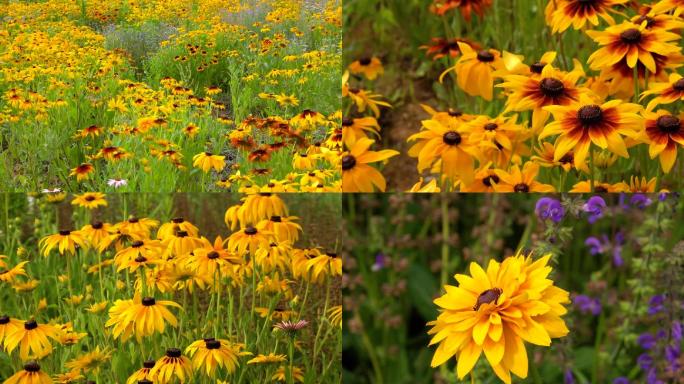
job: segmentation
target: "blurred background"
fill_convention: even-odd
[[[432,301],[443,293],[443,284],[457,285],[453,274],[466,273],[471,260],[485,266],[489,259],[501,260],[522,248],[538,255],[553,253],[551,278],[557,286],[570,292],[572,301],[564,318],[571,333],[567,337],[554,340],[550,348],[528,347],[530,374],[526,380],[514,379],[514,383],[679,383],[682,376],[680,359],[682,303],[681,291],[684,229],[678,224],[683,218],[681,201],[677,195],[608,195],[597,197],[576,195],[558,196],[530,195],[468,195],[379,194],[345,196],[344,212],[347,235],[344,247],[345,275],[343,279],[345,319],[343,349],[344,383],[456,383],[454,358],[439,368],[431,368],[430,363],[436,347],[428,347],[427,322],[436,319],[439,310]],[[475,368],[478,383],[499,383],[483,355]]]

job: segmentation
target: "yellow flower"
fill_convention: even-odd
[[[288,377],[288,371],[289,367],[280,366],[276,371],[271,378],[272,381],[286,382]],[[304,383],[304,376],[303,371],[300,367],[292,366],[292,377],[293,381]]]
[[[215,171],[219,172],[224,169],[225,165],[225,156],[215,155],[209,152],[203,152],[198,154],[193,157],[193,166],[200,169],[206,173],[213,167]]]
[[[376,78],[384,73],[384,69],[380,60],[376,56],[371,58],[363,58],[355,61],[350,64],[348,68],[351,73],[357,75],[362,74],[369,80],[375,80]]]
[[[569,303],[569,293],[553,285],[553,281],[548,278],[553,268],[547,265],[551,257],[550,253],[536,260],[519,253],[505,259],[500,263],[491,259],[485,272],[477,263],[470,263],[470,276],[459,274],[455,276],[460,286],[445,286],[446,293],[433,301],[442,310],[437,319],[429,323],[432,327],[428,333],[433,336],[430,345],[439,344],[432,361],[432,367],[437,367],[453,357],[457,358],[457,376],[461,379],[471,371],[483,352],[487,360],[498,377],[507,384],[511,384],[511,372],[522,379],[528,376],[528,359],[524,342],[550,347],[551,339],[565,336],[570,332],[561,317],[567,312],[563,304]]]
[[[155,365],[150,371],[150,375],[155,378],[157,383],[161,384],[165,384],[173,382],[173,375],[177,378],[179,383],[184,383],[191,380],[193,375],[191,362],[187,357],[183,356],[180,349],[175,348],[171,348],[166,351],[165,356],[158,360]]]
[[[249,352],[242,352],[241,349],[244,348],[244,344],[233,343],[228,340],[209,338],[208,339],[198,340],[188,346],[184,352],[191,357],[193,368],[197,371],[204,370],[205,375],[214,378],[217,368],[224,368],[228,374],[232,374],[239,366],[238,357],[252,354]]]
[[[175,328],[178,323],[176,318],[166,307],[171,306],[183,309],[180,305],[172,301],[156,300],[152,297],[141,298],[140,296],[136,295],[133,300],[117,300],[109,311],[109,318],[105,325],[107,327],[113,327],[112,331],[115,339],[121,337],[123,341],[127,340],[134,332],[139,343],[143,336],[149,336],[156,332],[163,333],[167,322]]]
[[[336,253],[328,252],[307,261],[306,265],[306,269],[310,274],[310,281],[316,283],[322,283],[328,276],[333,277],[342,275],[342,259],[338,257]]]
[[[368,164],[386,160],[399,154],[399,151],[392,150],[370,151],[369,148],[375,141],[367,138],[362,138],[354,143],[349,150],[341,154],[342,172],[343,173],[342,188],[344,192],[372,192],[376,188],[381,191],[384,191],[386,187],[386,181],[380,172]]]
[[[17,276],[27,276],[24,266],[29,262],[25,261],[19,263],[15,266],[11,268],[2,262],[2,259],[0,258],[0,275],[0,282],[3,282],[11,284],[15,281]]]
[[[70,204],[80,206],[88,209],[92,209],[96,208],[100,206],[107,206],[107,202],[105,199],[105,194],[98,192],[87,192],[80,195],[76,195]]]
[[[40,365],[35,361],[30,361],[24,365],[23,370],[16,373],[3,382],[3,384],[52,384],[53,382],[51,378],[45,373],[41,371]]]
[[[87,248],[87,242],[84,236],[80,231],[60,230],[58,234],[51,235],[41,238],[39,243],[43,256],[47,257],[53,248],[58,247],[59,254],[63,256],[66,250],[71,254],[75,254],[77,245],[80,248]]]
[[[297,106],[299,105],[299,101],[295,96],[294,94],[290,95],[286,95],[281,93],[282,94],[276,95],[275,94],[275,99],[278,103],[279,105],[284,107],[287,106]]]
[[[499,180],[493,186],[494,190],[499,193],[510,192],[522,193],[537,192],[555,192],[555,187],[535,181],[539,171],[539,165],[533,162],[526,162],[521,170],[517,164],[511,167],[510,173],[502,170],[495,170],[495,174],[497,175]]]
[[[95,349],[76,358],[70,361],[65,363],[65,367],[70,369],[73,371],[80,371],[85,373],[91,371],[98,372],[101,365],[111,359],[112,351],[110,348],[101,349],[98,345]]]
[[[287,361],[287,355],[277,355],[273,353],[269,353],[268,355],[259,354],[255,357],[247,362],[247,364],[265,364],[278,363],[282,362]]]
[[[469,95],[474,96],[481,96],[486,100],[491,101],[493,97],[493,82],[494,84],[493,72],[505,68],[504,64],[498,51],[491,49],[485,49],[477,52],[467,43],[459,42],[457,43],[462,54],[455,66],[448,69],[441,74],[439,81],[442,82],[445,75],[452,70],[456,70],[457,82],[458,86]]]
[[[34,320],[28,320],[21,326],[16,327],[12,332],[6,334],[4,344],[6,351],[10,353],[19,346],[20,350],[20,358],[27,361],[31,352],[37,356],[43,356],[51,351],[52,347],[47,337],[57,341],[59,335],[59,331],[55,326],[48,324],[39,324]]]
[[[248,251],[250,255],[254,256],[257,250],[262,247],[268,247],[272,235],[270,232],[263,230],[259,230],[252,226],[248,226],[230,235],[228,241],[228,247],[231,251],[236,252],[238,256],[242,256]]]
[[[646,109],[650,111],[658,105],[661,104],[667,104],[672,103],[678,100],[684,101],[684,77],[683,77],[677,73],[670,74],[667,82],[653,82],[649,84],[649,89],[641,94],[641,99],[649,95],[658,95],[649,102]]]
[[[626,3],[630,0],[597,0],[593,1],[579,0],[555,0],[549,2],[546,10],[547,16],[547,22],[552,28],[552,33],[562,32],[572,25],[575,30],[583,28],[588,21],[593,25],[599,25],[599,16],[609,24],[614,24],[614,20],[609,14],[609,12],[617,12],[611,7]]]

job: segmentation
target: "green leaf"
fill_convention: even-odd
[[[424,319],[429,320],[435,319],[437,315],[437,308],[433,303],[433,296],[438,290],[438,284],[436,279],[425,266],[413,263],[409,269],[409,276],[408,287],[409,295],[417,310],[422,315]]]

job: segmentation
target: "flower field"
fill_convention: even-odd
[[[681,75],[684,2],[677,0],[422,0],[408,1],[350,0],[345,20],[345,73],[343,77],[344,117],[343,190],[351,192],[393,191],[530,192],[635,192],[678,191],[682,186],[684,131],[684,80]]]
[[[343,369],[346,383],[562,383],[566,384],[593,383],[634,384],[679,383],[684,375],[682,363],[682,294],[684,247],[682,227],[676,224],[684,218],[684,207],[678,194],[528,195],[473,195],[377,194],[348,196],[344,208],[347,236],[342,254],[345,271],[343,283],[344,303]]]
[[[337,169],[341,118],[339,88],[341,48],[341,4],[336,0],[236,0],[220,1],[142,0],[102,2],[90,0],[2,1],[0,17],[0,190],[11,191],[63,190],[68,191],[216,191],[266,188],[276,191],[338,191],[341,177]]]
[[[339,196],[329,194],[281,196],[268,194],[246,196],[223,194],[113,194],[89,193],[73,196],[61,192],[41,195],[1,194],[0,241],[0,380],[3,384],[94,383],[326,383],[341,382],[341,260],[336,254],[341,232],[339,221],[320,218],[341,216]],[[306,211],[317,211],[319,215],[306,215]]]

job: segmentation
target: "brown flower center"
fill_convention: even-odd
[[[599,193],[607,193],[608,191],[608,190],[605,186],[601,186],[599,185],[594,187],[594,192]]]
[[[8,324],[10,321],[10,319],[8,315],[5,315],[0,317],[0,325]]]
[[[601,108],[597,105],[587,105],[580,108],[577,114],[577,117],[584,126],[588,126],[597,124],[602,121],[603,114]]]
[[[681,128],[680,124],[680,120],[676,117],[671,115],[665,115],[659,117],[656,122],[657,127],[661,132],[666,133],[677,133]]]
[[[344,118],[342,121],[342,126],[346,127],[354,125],[353,124],[353,119],[349,118]]]
[[[172,222],[178,224],[184,222],[184,218],[182,217],[177,217],[172,219]]]
[[[143,241],[137,240],[135,241],[130,245],[134,248],[138,248],[141,247],[144,243]]]
[[[563,94],[564,90],[564,86],[563,82],[555,78],[545,78],[539,83],[540,89],[545,96],[553,97],[557,97]]]
[[[635,44],[641,41],[641,33],[638,29],[634,28],[631,28],[624,31],[620,34],[620,38],[623,43],[628,44]]]
[[[96,222],[92,224],[92,228],[95,229],[99,229],[103,228],[103,223],[101,222]]]
[[[24,365],[24,370],[28,372],[36,372],[40,371],[40,365],[35,361],[30,361]]]
[[[210,341],[206,341],[205,344],[206,348],[211,350],[214,349],[219,349],[221,345],[219,340],[210,340]]]
[[[547,63],[540,62],[536,62],[530,66],[530,71],[534,73],[541,74],[543,69],[546,64]]]
[[[451,109],[448,111],[448,115],[452,117],[459,117],[463,115],[463,112],[459,110],[455,110]]]
[[[153,368],[155,365],[155,360],[147,360],[143,363],[143,367],[149,369]]]
[[[514,186],[514,192],[521,193],[528,193],[529,191],[529,187],[527,184],[523,183],[519,183]]]
[[[479,310],[479,307],[484,304],[488,304],[493,303],[496,305],[499,298],[503,292],[501,288],[492,288],[484,291],[478,296],[477,301],[473,309],[475,311]]]
[[[562,164],[574,163],[574,158],[573,154],[567,153],[569,154],[566,154],[558,161]]]
[[[70,230],[60,230],[59,233],[62,236],[69,236],[71,232]]]
[[[208,258],[213,260],[219,258],[219,253],[215,251],[212,251],[207,254],[207,256]]]
[[[30,321],[26,321],[24,325],[25,330],[32,330],[37,328],[38,326],[37,322],[34,320],[28,320]]]
[[[354,156],[350,155],[347,155],[343,157],[342,162],[342,167],[343,171],[346,171],[352,169],[356,164],[356,160]]]
[[[497,184],[499,181],[500,180],[498,176],[496,175],[490,175],[484,178],[483,178],[482,182],[485,186],[490,187],[492,187],[492,184]]]
[[[443,135],[443,142],[446,144],[451,146],[460,144],[461,142],[461,135],[458,133],[454,131],[449,131]]]
[[[497,129],[498,127],[499,126],[495,123],[487,123],[484,127],[485,130],[489,131],[493,131]]]
[[[367,58],[361,58],[359,61],[360,64],[364,66],[366,66],[370,64],[371,62],[371,58]]]
[[[142,304],[145,306],[152,306],[156,304],[156,300],[152,297],[146,297],[142,299]]]
[[[140,255],[136,257],[134,261],[138,263],[143,263],[147,261],[147,258],[141,255]]]
[[[675,82],[673,85],[673,89],[680,92],[684,91],[684,77]]]
[[[169,357],[173,358],[177,358],[181,356],[181,350],[177,348],[168,348],[166,352],[166,356]]]
[[[477,53],[477,59],[482,62],[490,62],[494,61],[494,55],[490,52],[487,50],[482,50]]]
[[[90,195],[86,197],[85,196],[85,200],[89,202],[96,200],[96,198],[94,196]]]
[[[270,221],[275,222],[282,222],[282,220],[281,216],[271,216],[271,217]]]
[[[250,235],[255,235],[257,233],[257,229],[251,226],[248,226],[244,231],[245,234]]]

